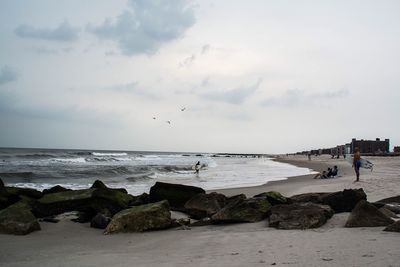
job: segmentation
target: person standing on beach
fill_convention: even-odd
[[[356,178],[356,182],[360,181],[359,180],[360,173],[359,170],[361,166],[361,157],[360,152],[358,147],[356,147],[354,151],[353,164],[354,170],[355,168]]]

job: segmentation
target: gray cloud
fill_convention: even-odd
[[[55,28],[36,28],[32,26],[24,24],[18,26],[14,31],[16,35],[22,38],[34,39],[52,41],[74,41],[78,39],[79,29],[71,26],[66,20],[59,25]]]
[[[101,39],[116,41],[123,54],[127,55],[142,54],[140,53],[152,54],[156,52],[163,43],[168,42],[181,37],[186,30],[193,25],[195,21],[194,12],[192,8],[187,6],[185,0],[158,0],[154,1],[142,0],[129,0],[129,8],[113,20],[109,18],[105,20],[103,24],[98,27],[88,26],[88,30]]]
[[[231,104],[241,104],[249,97],[256,92],[256,91],[259,87],[262,81],[261,79],[257,79],[259,80],[253,85],[245,87],[241,87],[227,91],[207,92],[209,93],[200,94],[200,96],[209,100],[223,102]]]
[[[39,54],[43,54],[43,55],[47,54],[48,55],[52,55],[64,53],[69,53],[73,50],[72,49],[71,47],[66,47],[61,49],[57,49],[40,46],[39,46],[31,48],[33,51]]]
[[[7,66],[3,66],[0,71],[0,85],[2,85],[6,83],[11,82],[16,80],[18,75],[17,75],[16,71],[11,68],[12,67]]]
[[[123,93],[133,94],[139,96],[152,100],[159,100],[162,98],[154,93],[153,93],[148,90],[145,90],[138,86],[138,82],[133,82],[131,83],[116,85],[111,87],[107,87],[106,90],[109,90],[114,92]]]
[[[308,94],[305,90],[294,89],[292,90],[287,90],[285,93],[278,97],[272,97],[265,100],[261,102],[261,105],[268,107],[291,107],[304,106],[308,106],[316,104],[323,105],[327,105],[332,100],[342,98],[348,95],[348,91],[344,89],[340,90],[321,93],[316,93]]]

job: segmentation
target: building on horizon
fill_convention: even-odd
[[[361,154],[368,154],[385,153],[389,153],[389,149],[390,145],[389,139],[382,140],[381,141],[379,137],[374,140],[366,140],[360,139],[362,140],[358,140],[355,138],[353,138],[350,144],[350,153],[353,154],[356,147],[358,147]]]

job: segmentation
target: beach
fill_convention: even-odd
[[[0,234],[0,266],[7,266],[272,266],[400,266],[400,233],[382,231],[384,227],[343,228],[349,213],[340,213],[334,215],[326,224],[319,228],[306,230],[278,230],[268,227],[266,220],[256,223],[247,223],[224,225],[213,225],[183,229],[172,229],[140,233],[129,233],[110,235],[103,235],[101,230],[90,228],[88,224],[73,223],[66,217],[56,224],[41,222],[41,231],[34,232],[26,236],[16,236]],[[333,179],[313,179],[315,174],[293,177],[286,180],[270,182],[261,186],[214,190],[229,196],[243,193],[250,197],[256,194],[272,190],[280,192],[286,196],[311,192],[332,192],[350,188],[363,188],[370,202],[397,195],[400,191],[400,157],[372,157],[368,159],[374,163],[374,170],[361,170],[360,182],[354,183],[355,176],[350,164],[342,159],[333,159],[325,155],[313,158],[309,162],[306,156],[281,156],[275,160],[312,169],[319,172],[335,165],[339,167],[339,176]]]

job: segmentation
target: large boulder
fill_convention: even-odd
[[[387,226],[395,222],[392,219],[381,212],[372,204],[362,199],[355,207],[351,213],[344,227],[370,227]]]
[[[199,219],[207,217],[210,217],[216,213],[220,210],[225,206],[227,202],[227,198],[225,195],[213,192],[214,193],[207,194],[201,193],[196,195],[186,202],[184,207],[186,211],[191,217],[195,219]]]
[[[25,196],[30,198],[37,199],[41,198],[43,196],[42,192],[39,191],[34,189],[28,188],[10,187],[5,187],[5,189],[8,193],[12,195]]]
[[[44,189],[43,191],[43,195],[48,194],[63,192],[67,191],[71,191],[73,190],[69,189],[63,187],[59,185],[55,185],[57,186],[54,186],[48,189]]]
[[[400,220],[399,220],[394,223],[388,226],[384,229],[384,231],[395,232],[400,232]]]
[[[362,200],[366,200],[367,198],[366,194],[365,193],[362,188],[358,189],[345,189],[342,191],[337,192],[329,194],[322,196],[322,204],[328,205],[336,212],[334,213],[347,212],[351,212],[358,202]]]
[[[4,183],[0,177],[0,190],[4,188]]]
[[[196,195],[200,193],[206,193],[202,188],[197,187],[178,184],[165,183],[161,182],[156,182],[156,184],[150,188],[150,193],[149,197],[151,202],[156,202],[164,200],[168,200],[169,203],[172,210],[183,211],[185,210],[184,206],[186,202]]]
[[[117,191],[119,190],[105,189],[85,189],[83,190],[78,190],[59,192],[60,193],[47,194],[37,201],[34,208],[35,215],[39,217],[44,217],[58,214],[70,211],[80,211],[95,215],[98,212],[100,212],[105,209],[109,210],[113,215],[123,209],[128,208],[130,202],[133,198],[133,196]]]
[[[400,214],[400,203],[392,203],[390,204],[385,204],[383,207],[391,211],[396,214]]]
[[[138,206],[123,210],[118,213],[114,215],[111,221],[108,225],[105,231],[106,234],[116,233],[123,232],[141,232],[149,230],[160,229],[169,227],[171,224],[171,215],[169,206],[168,201],[164,200],[159,202]]]
[[[96,181],[92,184],[91,188],[94,189],[108,189],[121,192],[127,194],[128,194],[127,190],[124,188],[110,188],[105,185],[101,180],[94,180]]]
[[[379,200],[380,201],[376,201],[379,203],[383,203],[387,204],[394,203],[399,203],[400,205],[400,195],[396,196],[395,196]]]
[[[290,197],[290,200],[294,203],[305,203],[309,202],[317,204],[321,204],[322,202],[322,197],[332,193],[305,193],[296,195]]]
[[[244,194],[243,197],[237,197],[233,200],[232,200],[223,208],[211,217],[212,221],[215,223],[224,223],[247,222],[255,222],[263,220],[267,217],[267,213],[270,209],[271,205],[266,198],[262,197],[256,197],[245,199]]]
[[[31,208],[28,204],[23,201],[19,201],[19,202],[12,205],[7,208],[0,211],[0,232],[2,233],[18,235],[25,235],[37,230],[41,229],[39,224],[37,220],[30,210]]]
[[[269,217],[269,226],[274,227],[280,229],[303,229],[316,228],[321,226],[325,224],[329,218],[333,216],[334,212],[329,205],[325,205],[317,204],[309,202],[307,203],[296,203],[285,205],[276,205],[271,208],[271,214]]]
[[[111,218],[102,213],[98,213],[96,216],[91,219],[90,226],[91,227],[93,228],[104,229],[107,227],[111,220]]]
[[[131,202],[130,201],[130,206],[138,206],[150,203],[149,194],[145,193],[141,193],[143,194],[137,196],[133,196],[133,198]]]
[[[344,189],[346,190],[336,192],[326,193],[309,193],[292,196],[290,199],[295,203],[299,203],[310,202],[317,204],[329,205],[336,213],[345,212],[350,212],[360,200],[366,200],[366,195],[363,189]]]
[[[290,204],[291,202],[290,198],[287,198],[282,195],[278,192],[274,191],[268,191],[270,192],[266,192],[253,196],[256,197],[263,197],[267,199],[270,204],[274,206],[274,205],[285,204]]]
[[[3,187],[0,191],[0,210],[5,208],[21,200],[28,199],[37,199],[43,196],[41,192],[34,189],[25,188],[11,187]]]

